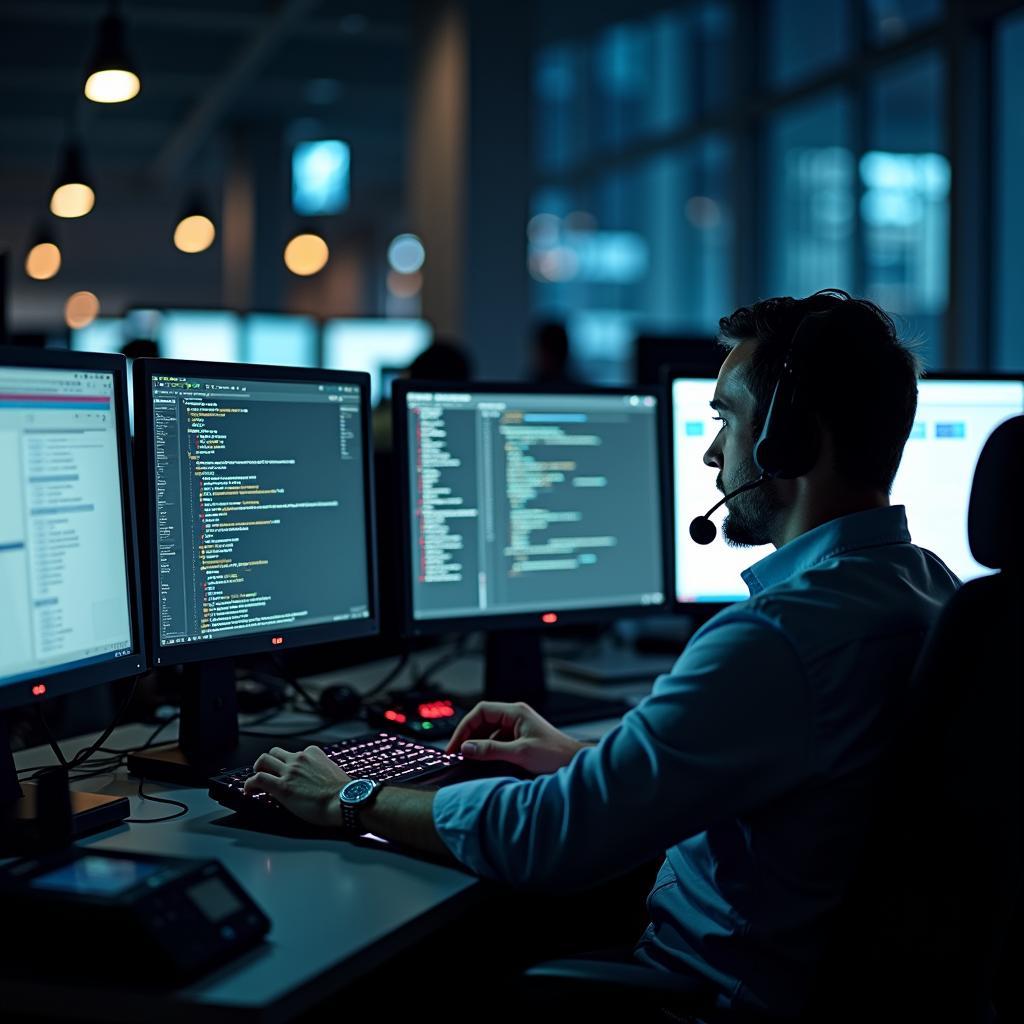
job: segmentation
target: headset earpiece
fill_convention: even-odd
[[[799,362],[797,343],[809,324],[828,315],[826,311],[805,316],[795,332],[774,391],[762,431],[755,445],[753,454],[755,465],[762,474],[770,478],[793,479],[807,473],[816,463],[820,447],[819,429],[815,418],[804,401],[796,367]]]

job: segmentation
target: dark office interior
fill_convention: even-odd
[[[4,1020],[319,1022],[366,1014],[429,1020],[1008,1024],[1022,1019],[1024,508],[1024,4],[1007,0],[529,0],[4,0],[0,5],[0,848],[0,900],[8,925],[0,967]]]

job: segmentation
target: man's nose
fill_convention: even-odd
[[[716,444],[714,442],[706,451],[703,457],[703,461],[706,466],[722,469],[722,460]]]

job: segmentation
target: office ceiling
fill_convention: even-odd
[[[89,161],[166,180],[187,172],[213,140],[241,124],[312,130],[315,123],[350,140],[366,159],[376,153],[383,163],[402,149],[414,4],[397,0],[123,0],[127,44],[142,79],[141,95],[127,103],[102,107],[83,98],[82,83],[95,38],[97,22],[110,6],[103,0],[5,0],[0,6],[0,161],[6,172],[52,166],[72,126],[83,136]]]

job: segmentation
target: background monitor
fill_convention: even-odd
[[[326,368],[368,372],[371,382],[371,401],[375,406],[384,394],[383,381],[385,371],[398,367],[407,367],[432,341],[433,331],[428,321],[409,318],[380,318],[352,319],[346,318],[326,321],[323,330],[323,361]]]
[[[107,317],[98,317],[85,327],[72,329],[70,333],[70,346],[72,351],[97,353],[116,354],[120,353],[127,339],[125,333],[125,321],[119,318]]]
[[[1024,412],[1024,383],[1018,378],[974,377],[939,373],[919,381],[918,413],[891,491],[892,504],[905,504],[913,542],[936,553],[964,581],[988,571],[971,557],[967,536],[967,514],[974,469],[984,441],[1001,421]],[[749,595],[739,573],[773,550],[769,547],[731,548],[720,537],[707,547],[695,544],[689,537],[689,523],[722,497],[715,487],[716,471],[705,466],[701,460],[717,429],[709,404],[715,389],[714,378],[676,377],[671,381],[675,598],[680,603],[710,602],[721,603],[744,599]],[[719,524],[724,510],[714,516]]]
[[[568,391],[522,390],[512,385],[472,385],[458,391],[402,381],[395,385],[399,470],[405,488],[401,506],[407,596],[406,619],[410,632],[432,632],[457,624],[478,628],[488,625],[542,625],[565,619],[589,619],[662,606],[666,597],[662,527],[659,399],[654,391]]]
[[[0,348],[0,474],[5,484],[0,507],[0,614],[4,638],[0,646],[0,708],[19,705],[139,673],[146,665],[140,626],[132,486],[129,468],[124,361],[122,357]]]
[[[367,377],[359,374],[272,367],[217,366],[166,360],[141,360],[136,363],[137,434],[145,473],[145,534],[148,540],[147,597],[154,664],[180,663],[261,651],[282,652],[293,646],[373,634],[377,624]]]
[[[250,313],[245,316],[243,328],[243,361],[250,363],[314,368],[319,365],[319,326],[314,317],[273,313]]]
[[[160,319],[157,340],[161,356],[169,359],[196,360],[230,363],[239,362],[242,358],[241,333],[241,319],[235,312],[221,310],[182,310],[166,310]]]
[[[991,572],[971,556],[967,527],[969,499],[975,467],[985,442],[997,425],[1024,412],[1024,382],[1020,379],[938,374],[920,380],[917,413],[891,493],[892,504],[906,504],[910,532],[915,543],[936,553],[962,581]]]

